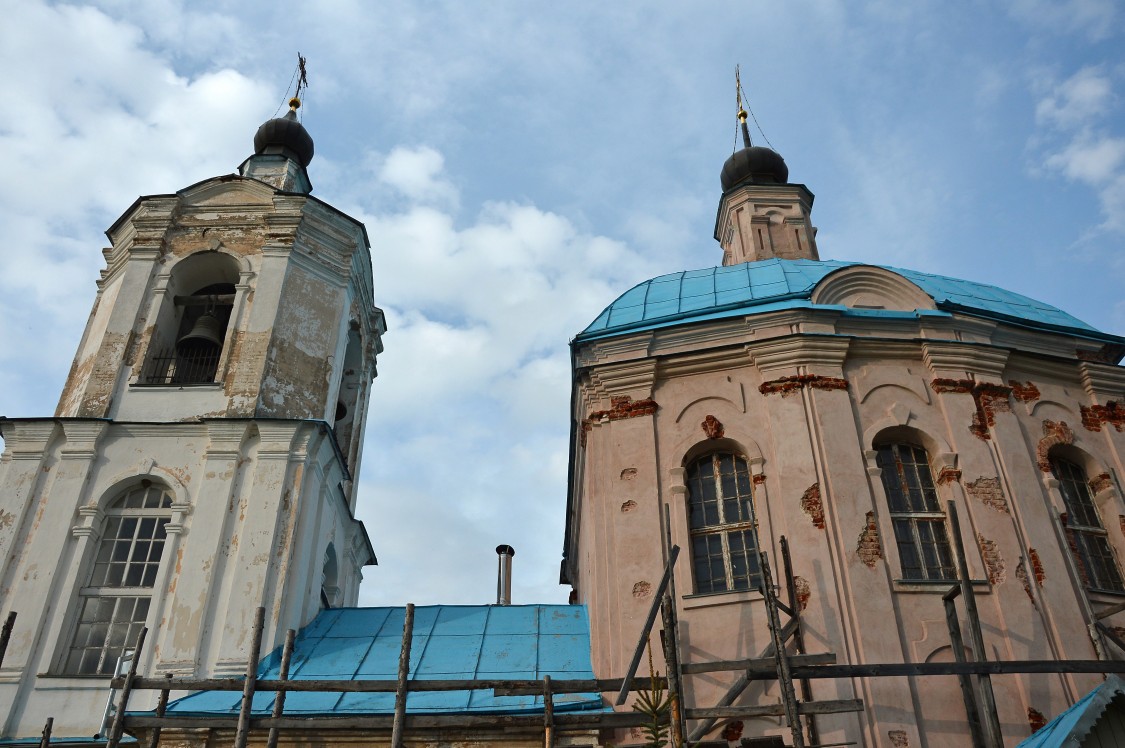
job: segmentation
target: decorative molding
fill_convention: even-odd
[[[590,383],[595,392],[602,398],[622,395],[639,396],[643,398],[651,398],[656,376],[656,361],[649,359],[621,363],[600,365],[589,370]]]
[[[827,275],[814,288],[811,297],[812,304],[839,305],[854,308],[864,308],[909,311],[936,309],[933,299],[920,288],[897,273],[877,267],[862,265],[855,265],[842,268]]]
[[[842,367],[850,346],[850,339],[844,337],[797,335],[783,339],[747,345],[747,350],[755,365],[764,375],[782,370],[792,370],[798,367],[807,367],[811,369],[826,368],[831,375],[841,377],[843,373]]]
[[[963,379],[967,373],[1001,379],[1009,357],[1009,351],[978,344],[924,341],[922,345],[923,360],[937,378]]]

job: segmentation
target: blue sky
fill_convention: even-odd
[[[52,414],[95,292],[105,230],[139,195],[171,192],[204,178],[231,172],[251,151],[252,133],[283,104],[298,50],[308,58],[310,87],[301,113],[318,151],[309,169],[316,195],[366,222],[372,241],[377,301],[391,325],[375,382],[359,505],[381,563],[366,573],[362,603],[480,603],[495,598],[495,545],[516,547],[515,602],[563,602],[568,591],[558,586],[567,459],[568,341],[624,290],[653,275],[717,264],[722,256],[712,237],[721,165],[735,146],[734,65],[740,63],[752,110],[797,180],[817,194],[813,215],[822,257],[884,263],[990,282],[1061,307],[1102,330],[1125,335],[1125,10],[1112,0],[929,2],[402,2],[164,2],[116,0],[90,4],[0,0],[0,64],[6,72],[0,131],[0,221],[5,237],[0,266],[0,415],[31,416]]]

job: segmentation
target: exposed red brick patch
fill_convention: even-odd
[[[1029,724],[1033,733],[1037,731],[1046,725],[1048,721],[1042,713],[1032,707],[1027,707],[1027,715]]]
[[[621,504],[620,510],[623,514],[631,511],[635,509],[638,505],[636,501],[632,500],[627,500]]]
[[[765,395],[780,393],[783,397],[793,394],[804,387],[826,390],[848,390],[848,383],[844,378],[829,377],[807,374],[785,377],[765,382],[759,386],[759,391]]]
[[[646,399],[635,401],[629,396],[616,396],[611,398],[611,405],[610,409],[590,412],[583,422],[582,427],[582,445],[586,446],[587,436],[594,423],[606,420],[613,421],[655,414],[658,405],[653,399]]]
[[[997,585],[1003,583],[1006,579],[1006,566],[1004,560],[997,547],[995,542],[986,538],[978,532],[976,539],[985,564],[990,584]]]
[[[1111,425],[1119,432],[1125,430],[1125,409],[1119,401],[1109,401],[1104,405],[1080,406],[1082,425],[1090,431],[1101,431],[1102,425]]]
[[[1076,351],[1076,358],[1080,360],[1101,363],[1108,363],[1112,364],[1116,363],[1116,357],[1112,352],[1110,344],[1107,344],[1097,351],[1079,350]]]
[[[1038,443],[1036,452],[1038,466],[1043,473],[1051,473],[1049,453],[1054,446],[1073,443],[1075,438],[1074,433],[1064,421],[1056,422],[1046,419],[1043,423],[1044,436]]]
[[[1017,579],[1020,581],[1023,588],[1029,599],[1034,603],[1034,597],[1031,586],[1030,579],[1024,560],[1022,558],[1017,565],[1015,574]]]
[[[1004,513],[1010,513],[999,479],[995,477],[982,477],[965,485],[966,492],[971,496],[991,508]]]
[[[1013,391],[1012,387],[994,383],[982,382],[966,379],[935,378],[931,383],[931,388],[938,393],[959,393],[970,394],[974,400],[975,411],[969,427],[970,432],[982,440],[988,440],[992,437],[988,429],[995,424],[994,416],[995,412],[1006,412],[1010,410],[1009,397]]]
[[[723,437],[725,433],[725,429],[722,423],[713,415],[707,415],[701,425],[702,429],[709,439],[718,439]]]
[[[736,720],[727,723],[722,730],[721,737],[725,741],[730,742],[739,741],[743,735],[744,722]]]
[[[811,588],[808,581],[804,578],[800,576],[794,576],[794,585],[796,593],[796,599],[800,611],[804,611],[807,607],[809,601],[811,597]]]
[[[1030,560],[1036,583],[1041,587],[1045,581],[1046,577],[1045,571],[1039,555],[1036,549],[1032,547],[1028,551],[1028,556]]]
[[[760,485],[766,483],[766,475],[761,473],[753,475],[752,481],[754,485]]]
[[[857,548],[857,554],[862,562],[870,568],[874,568],[877,562],[883,558],[880,538],[873,511],[867,511],[866,516],[866,523],[859,536]]]
[[[1008,384],[1011,388],[1013,397],[1020,402],[1033,402],[1040,399],[1041,394],[1036,385],[1030,381],[1023,385],[1015,380],[1009,380]]]
[[[822,530],[826,528],[824,510],[820,494],[819,483],[815,483],[803,493],[800,501],[802,510],[810,516],[815,527]]]
[[[1107,473],[1102,473],[1089,480],[1088,484],[1093,494],[1097,494],[1106,489],[1112,487],[1112,481],[1111,476]]]
[[[1119,515],[1119,525],[1123,534],[1125,534],[1125,515]]]
[[[633,585],[632,591],[632,595],[637,598],[643,598],[649,596],[651,593],[652,587],[651,583],[644,581],[639,581]]]
[[[902,730],[889,730],[887,734],[890,744],[893,748],[909,748],[907,733]]]
[[[962,477],[962,471],[958,469],[949,467],[943,467],[936,479],[938,485],[943,485],[952,482],[959,482]]]

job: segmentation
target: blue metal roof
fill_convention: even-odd
[[[1060,714],[1028,738],[1018,744],[1017,748],[1062,748],[1062,746],[1078,746],[1102,716],[1104,712],[1111,702],[1125,694],[1125,681],[1116,675],[1110,675],[1105,683],[1089,692],[1068,709]]]
[[[410,661],[411,680],[510,679],[592,679],[588,618],[584,605],[438,606],[416,606]],[[402,607],[324,609],[296,638],[289,676],[294,680],[396,680],[405,613]],[[460,691],[419,691],[408,694],[407,708],[410,713],[542,712],[542,696],[494,696],[492,690]],[[291,692],[286,694],[285,714],[297,715],[393,714],[395,693],[329,693]],[[169,715],[238,715],[241,693],[212,691],[193,694],[168,704]],[[604,705],[600,694],[556,694],[553,699],[555,711],[599,709]],[[261,662],[258,678],[277,679],[281,652],[277,650]],[[258,692],[252,705],[255,714],[269,715],[274,701],[274,692]]]
[[[810,300],[814,287],[826,276],[837,269],[862,264],[857,262],[770,259],[754,262],[668,274],[645,281],[624,293],[600,314],[575,340],[580,341],[613,336],[632,331],[653,329],[713,319],[792,308],[818,308]],[[1117,337],[1103,333],[1055,307],[991,285],[887,266],[875,265],[904,277],[933,298],[939,311],[850,310],[840,306],[819,306],[861,316],[900,317],[904,314],[947,314],[954,311],[1048,329],[1061,330],[1099,339],[1119,341]]]

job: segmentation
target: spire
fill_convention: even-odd
[[[738,128],[741,132],[743,147],[732,154],[724,163],[721,173],[722,196],[716,221],[715,237],[723,248],[723,265],[777,258],[786,259],[819,259],[810,215],[813,196],[802,184],[789,184],[789,172],[784,160],[772,147],[753,146],[747,120],[753,118],[760,133],[760,127],[742,89],[739,70],[736,66],[736,97]],[[763,132],[762,139],[770,145]]]
[[[298,66],[293,77],[297,80],[296,90],[293,97],[289,99],[289,111],[282,117],[273,118],[260,125],[254,137],[254,155],[240,166],[241,175],[258,179],[286,191],[309,193],[312,189],[306,170],[314,155],[314,141],[297,118],[297,111],[302,105],[299,93],[308,86],[304,58],[298,53]]]

